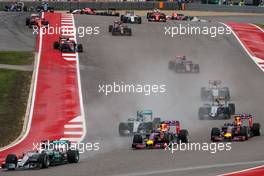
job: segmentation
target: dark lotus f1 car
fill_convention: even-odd
[[[173,60],[169,61],[168,68],[169,66],[169,69],[173,70],[177,73],[199,73],[200,69],[199,68],[199,64],[195,64],[191,61],[186,60],[186,56],[175,56],[177,57]]]
[[[70,163],[78,163],[79,161],[79,151],[75,149],[71,149],[71,143],[67,140],[59,140],[55,141],[43,141],[41,144],[41,150],[39,151],[31,151],[23,153],[23,156],[19,157],[17,155],[13,154],[8,154],[4,163],[0,166],[4,169],[8,170],[23,169],[40,168],[40,169],[44,168],[48,168],[49,166],[60,165]]]
[[[152,12],[148,12],[147,14],[147,18],[149,22],[153,22],[151,21],[158,22],[166,22],[166,15],[159,10],[158,9],[154,9]]]
[[[59,41],[54,42],[53,47],[55,48],[53,49],[58,49],[62,52],[83,52],[83,48],[82,44],[76,44],[75,41],[69,39],[71,38],[68,37],[60,36]]]
[[[132,148],[135,149],[163,149],[170,145],[181,142],[182,143],[188,143],[189,141],[189,134],[187,130],[185,129],[181,129],[180,126],[180,122],[178,121],[165,121],[160,124],[160,128],[153,132],[145,135],[139,134],[135,134],[133,138]]]
[[[248,114],[238,114],[234,115],[234,122],[232,123],[226,123],[221,129],[216,127],[212,128],[211,133],[211,140],[215,142],[220,141],[243,141],[247,140],[251,137],[256,136],[260,136],[261,134],[261,128],[259,123],[253,123],[253,119],[252,115]]]

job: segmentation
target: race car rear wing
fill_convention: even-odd
[[[179,134],[181,129],[180,126],[180,122],[178,121],[173,121],[175,120],[171,121],[163,121],[162,123],[168,124],[170,126],[175,126],[176,128],[176,132],[175,130],[176,134]]]

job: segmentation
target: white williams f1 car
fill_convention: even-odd
[[[124,23],[132,23],[141,24],[142,22],[142,18],[140,17],[141,16],[135,15],[133,11],[127,11],[125,15],[121,15],[120,20],[121,21]]]

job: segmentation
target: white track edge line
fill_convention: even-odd
[[[220,22],[219,23],[229,28],[235,37],[243,48],[253,61],[263,73],[264,71],[264,70],[258,63],[255,58],[257,57],[253,56],[244,45],[242,42],[233,30],[232,27],[231,27],[224,23]],[[256,58],[259,59],[260,60],[262,59]]]
[[[260,166],[253,167],[251,168],[245,169],[238,171],[231,172],[220,175],[216,175],[219,176],[228,176],[228,175],[240,173],[249,171],[264,167],[264,165],[262,165]]]
[[[83,141],[86,135],[87,130],[86,127],[86,123],[84,110],[83,99],[82,89],[81,84],[80,72],[79,59],[79,55],[77,51],[76,55],[77,55],[76,59],[77,57],[77,64],[76,62],[77,70],[78,85],[79,91],[79,98],[80,102],[81,114],[83,121],[83,133],[81,139],[80,137],[80,141]],[[73,21],[73,25],[75,28],[75,20],[73,14],[71,14]],[[76,34],[75,32],[74,39],[75,37],[75,41],[77,44],[77,39]]]

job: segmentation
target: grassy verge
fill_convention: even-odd
[[[0,131],[0,147],[8,144],[13,141],[19,136],[22,129],[23,125],[24,116],[26,111],[27,103],[30,87],[32,72],[28,72],[12,70],[6,70],[2,69],[0,72],[0,122],[1,126]]]
[[[0,147],[6,146],[17,138],[20,134],[22,130],[23,126],[24,118],[26,111],[27,106],[27,102],[29,94],[31,82],[32,72],[28,71],[24,71],[4,69],[0,69]],[[34,58],[34,54],[31,52],[27,52],[5,51],[0,53],[0,64],[19,65],[29,65],[33,64]]]
[[[34,54],[32,52],[28,51],[1,51],[0,54],[0,64],[18,65],[31,65],[33,62],[34,58]]]

